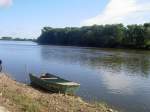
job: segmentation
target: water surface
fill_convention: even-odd
[[[81,86],[77,94],[78,95],[89,101],[94,101],[92,100],[108,102],[107,103],[125,111],[126,112],[149,112],[150,110],[150,51],[134,50],[109,49],[88,48],[57,46],[47,46],[37,45],[36,43],[30,42],[3,41],[0,41],[0,57],[3,61],[3,70],[8,72],[13,75],[11,76],[20,82],[29,83],[29,79],[28,74],[29,72],[34,73],[38,75],[41,73],[49,72],[70,80],[77,82],[81,84]]]

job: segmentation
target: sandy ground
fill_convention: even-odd
[[[8,112],[10,111],[6,110],[7,109],[1,106],[0,107],[0,112]]]

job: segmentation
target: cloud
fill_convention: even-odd
[[[82,25],[86,25],[101,24],[113,24],[117,23],[132,24],[138,24],[146,22],[150,22],[150,1],[148,0],[110,0],[109,2],[103,11],[98,15],[94,17],[88,19],[82,22]]]
[[[12,5],[12,0],[0,0],[0,7],[8,7]]]

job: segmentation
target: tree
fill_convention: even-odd
[[[105,25],[101,25],[85,26],[80,28],[74,27],[58,28],[44,27],[42,30],[41,36],[38,38],[37,42],[41,44],[47,44],[66,45],[86,46],[95,47],[123,47],[142,48],[150,48],[150,23],[146,23],[143,25],[129,25],[126,27],[122,24]]]

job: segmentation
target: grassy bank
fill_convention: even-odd
[[[0,75],[0,106],[2,106],[4,107],[11,112],[116,112],[108,107],[107,105],[98,103],[94,104],[90,104],[83,101],[80,97],[64,95],[62,94],[52,94],[43,92],[33,88],[27,85],[19,83],[14,80],[13,80],[7,75],[3,73],[1,74]]]

